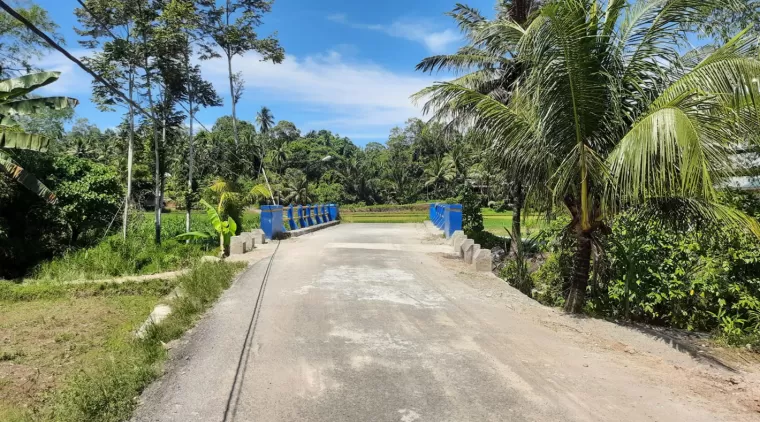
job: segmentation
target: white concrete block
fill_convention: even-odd
[[[261,229],[255,229],[250,232],[253,236],[254,241],[254,245],[257,244],[265,244],[266,242],[266,237],[264,231]]]
[[[464,259],[465,255],[465,251],[471,247],[473,244],[474,246],[474,241],[471,239],[465,239],[461,244],[460,248],[459,249],[459,254],[461,259]]]
[[[451,239],[451,243],[453,246],[453,250],[458,253],[461,247],[462,242],[467,238],[463,231],[455,231]]]
[[[244,254],[246,250],[246,244],[244,236],[233,236],[230,240],[230,255],[237,255]]]
[[[464,255],[463,259],[466,264],[472,264],[473,260],[473,258],[480,250],[480,245],[478,244],[472,244],[464,251]]]
[[[485,249],[481,249],[474,256],[472,261],[472,265],[474,270],[480,272],[488,272],[492,271],[492,255],[490,251]]]
[[[246,243],[246,245],[245,252],[249,252],[253,250],[255,247],[255,238],[252,232],[242,232],[240,236],[244,238]]]

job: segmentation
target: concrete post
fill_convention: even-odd
[[[446,210],[446,214],[444,228],[444,232],[447,238],[449,238],[457,231],[462,230],[462,204],[448,204]]]
[[[262,244],[266,243],[266,237],[265,232],[261,229],[255,229],[251,231],[251,234],[253,238],[254,239],[253,244]]]
[[[465,255],[465,251],[467,251],[473,244],[474,246],[474,241],[471,239],[465,239],[461,244],[460,248],[459,253],[461,259],[464,259]]]
[[[318,214],[317,207],[317,205],[312,205],[311,208],[315,226],[317,224],[321,224],[321,220]]]
[[[306,218],[307,226],[312,226],[315,224],[312,215],[312,208],[310,204],[305,205]]]
[[[464,262],[467,264],[472,264],[473,262],[473,258],[480,250],[480,245],[478,244],[471,244],[464,252]]]
[[[334,221],[338,219],[338,212],[337,205],[335,204],[329,204],[328,207],[331,221]]]
[[[255,241],[254,236],[252,233],[248,232],[243,232],[239,235],[245,240],[245,252],[249,252],[253,250],[255,247]]]
[[[287,214],[288,222],[289,225],[291,230],[295,230],[299,228],[298,227],[294,218],[293,207],[294,206],[290,205],[287,210]]]
[[[297,207],[298,219],[299,227],[302,228],[307,227],[307,225],[304,216],[304,211],[303,206],[299,205]]]
[[[492,263],[492,255],[490,250],[485,249],[481,249],[476,254],[473,259],[472,265],[474,270],[480,272],[489,272],[493,270]]]
[[[462,242],[467,238],[463,231],[460,230],[453,233],[451,240],[451,244],[452,244],[454,248],[454,252],[458,252]]]
[[[272,239],[284,231],[283,222],[283,208],[279,205],[265,205],[261,207],[261,227],[264,232],[267,239]]]
[[[245,239],[241,236],[233,236],[230,241],[230,255],[237,255],[244,254],[246,250],[246,244]]]

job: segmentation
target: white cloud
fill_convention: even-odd
[[[58,81],[39,89],[36,93],[48,95],[64,95],[81,97],[82,94],[88,95],[91,91],[91,85],[92,77],[67,58],[57,51],[53,51],[47,56],[35,62],[35,66],[45,71],[57,71],[62,73]],[[80,58],[89,54],[89,50],[75,50],[70,52],[75,57]]]
[[[262,62],[257,54],[249,54],[233,62],[234,69],[242,71],[247,90],[243,97],[244,103],[247,98],[266,96],[281,101],[296,104],[303,110],[319,115],[319,120],[307,122],[305,130],[324,127],[341,132],[368,133],[403,123],[410,117],[420,117],[420,110],[410,101],[410,96],[434,81],[433,77],[399,74],[373,64],[347,62],[341,54],[334,50],[326,53],[302,58],[288,55],[282,64],[275,65],[270,62]],[[227,69],[223,60],[217,59],[202,63],[204,75],[211,80],[220,94],[227,91]]]
[[[359,23],[349,21],[346,15],[341,13],[328,15],[327,19],[331,21],[349,26],[353,28],[382,32],[394,37],[405,39],[423,44],[431,53],[442,53],[449,49],[450,46],[460,40],[461,36],[455,31],[451,29],[442,30],[432,22],[426,19],[420,20],[398,19],[388,25]]]

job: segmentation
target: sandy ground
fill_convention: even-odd
[[[346,224],[282,243],[273,261],[260,313],[253,313],[268,259],[251,267],[193,331],[175,345],[165,376],[143,393],[135,421],[511,421],[760,421],[760,378],[752,365],[724,365],[696,352],[694,357],[655,333],[593,319],[573,317],[537,304],[491,274],[476,273],[444,251],[443,240],[421,224],[390,225]]]

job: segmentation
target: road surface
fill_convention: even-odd
[[[134,421],[318,421],[436,421],[736,421],[757,418],[744,401],[748,382],[722,370],[712,368],[641,333],[603,321],[573,318],[531,301],[490,274],[473,273],[460,261],[445,254],[451,249],[422,224],[345,224],[300,238],[283,241],[274,257],[258,314],[253,314],[268,258],[253,266],[231,287],[198,326],[175,346],[165,375],[143,393]]]

